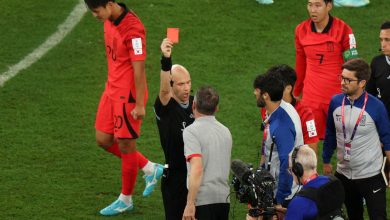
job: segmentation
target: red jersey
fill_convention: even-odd
[[[146,38],[145,29],[139,18],[132,12],[127,9],[125,5],[121,5],[125,10],[116,21],[105,21],[104,26],[104,34],[106,50],[106,54],[108,63],[108,77],[105,91],[112,100],[123,102],[135,103],[136,96],[136,92],[132,62],[137,61],[144,61],[146,58]],[[145,89],[145,99],[147,99],[147,89]]]
[[[302,131],[304,142],[304,144],[308,144],[315,143],[319,141],[319,137],[318,137],[316,128],[314,116],[310,108],[306,106],[299,101],[297,100],[294,106],[294,107],[298,114],[300,118],[301,122]],[[261,110],[261,115],[264,122],[266,115],[266,110],[267,109],[263,108]]]
[[[357,57],[356,42],[352,30],[348,25],[338,18],[330,16],[329,22],[322,33],[317,33],[314,23],[309,19],[304,21],[296,27],[295,34],[296,60],[296,66],[297,80],[294,89],[294,96],[299,96],[302,92],[302,99],[306,101],[329,104],[331,97],[336,94],[341,93],[341,83],[338,77],[341,73],[341,67],[344,62],[343,53],[346,59]]]

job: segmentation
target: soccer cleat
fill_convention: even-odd
[[[158,180],[160,179],[163,174],[164,166],[160,164],[156,164],[153,174],[144,176],[145,182],[145,188],[143,192],[143,196],[145,197],[150,195],[153,191],[155,186],[156,185]]]
[[[101,210],[100,209],[100,214],[106,216],[110,216],[117,215],[124,212],[133,210],[134,208],[133,203],[132,203],[128,206],[122,201],[118,199],[111,204],[105,208]]]

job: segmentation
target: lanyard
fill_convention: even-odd
[[[303,181],[303,185],[307,184],[308,182],[318,177],[318,174],[316,173],[314,174],[305,180]]]
[[[366,91],[365,94],[364,103],[361,111],[354,127],[353,131],[351,135],[350,141],[351,143],[356,133],[357,128],[361,120],[365,110],[368,98],[368,94]],[[346,136],[345,127],[345,113],[344,111],[345,107],[345,103],[346,95],[342,102],[341,117],[342,115],[342,125],[344,138],[345,142],[347,140]]]

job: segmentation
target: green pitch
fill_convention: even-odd
[[[99,210],[113,201],[120,193],[120,161],[97,147],[94,140],[94,119],[97,106],[107,76],[102,25],[88,13],[79,24],[63,41],[30,67],[22,71],[0,88],[0,219],[106,219],[98,215]],[[233,157],[257,165],[261,136],[259,115],[252,89],[252,81],[256,74],[262,73],[272,65],[284,63],[294,66],[294,28],[298,23],[307,18],[306,1],[276,0],[273,5],[260,5],[254,0],[164,0],[145,0],[141,1],[125,0],[128,6],[134,10],[142,20],[147,30],[147,73],[149,92],[149,99],[141,137],[138,142],[138,149],[152,161],[164,163],[152,106],[159,88],[159,47],[167,27],[180,27],[180,43],[173,48],[173,61],[187,67],[192,75],[194,92],[200,85],[207,84],[214,85],[221,95],[220,109],[217,115],[218,119],[230,128],[233,136]],[[13,0],[2,2],[0,17],[0,74],[16,63],[46,40],[56,30],[76,4],[78,0],[56,1]],[[374,0],[366,8],[334,8],[332,14],[346,21],[353,29],[357,40],[359,54],[368,62],[379,52],[379,27],[382,21],[389,19],[388,0]],[[134,212],[115,217],[115,219],[164,219],[160,187],[149,198],[142,198],[144,183],[140,173],[136,187]],[[244,219],[245,206],[232,199],[231,214],[235,214],[235,219]],[[390,204],[390,194],[388,189],[388,200]]]

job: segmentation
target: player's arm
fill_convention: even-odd
[[[296,57],[295,68],[297,76],[297,79],[295,84],[294,89],[293,95],[297,98],[301,96],[304,84],[304,81],[306,73],[306,57],[303,46],[301,44],[299,40],[299,33],[298,28],[296,28],[295,35],[295,39]]]
[[[145,105],[144,101],[145,97],[146,83],[145,62],[143,61],[134,61],[132,62],[134,73],[134,80],[136,92],[136,105],[132,112],[131,111],[132,116],[136,119],[141,119],[144,117],[145,113]]]
[[[351,59],[358,58],[358,52],[356,48],[357,47],[356,40],[351,28],[350,27],[346,25],[346,26],[344,29],[342,44],[343,50],[343,55],[344,61],[347,61]]]
[[[146,54],[146,43],[145,34],[146,36],[145,30],[142,24],[138,20],[134,22],[133,27],[127,34],[126,40],[125,42],[128,49],[129,55],[133,69],[135,90],[136,94],[136,104],[135,108],[131,112],[131,114],[134,119],[139,120],[143,118],[145,114],[145,91],[147,91],[146,78],[145,64]]]
[[[168,38],[166,38],[162,41],[161,45],[161,49],[162,55],[161,62],[160,83],[160,85],[159,98],[162,104],[163,105],[167,105],[172,96],[171,85],[170,86],[171,76],[171,68],[172,66],[171,55],[173,44]]]
[[[185,209],[183,215],[183,219],[195,219],[195,201],[202,181],[203,175],[203,171],[202,158],[200,157],[193,157],[189,159],[191,169],[190,170],[188,184],[188,188],[187,201]]]
[[[276,200],[277,204],[282,204],[287,196],[291,194],[291,189],[293,180],[291,175],[288,173],[289,161],[289,154],[292,150],[294,146],[295,138],[292,132],[289,132],[288,127],[279,127],[276,131],[274,135],[275,143],[279,158],[280,162],[279,171],[279,179],[276,194]]]

